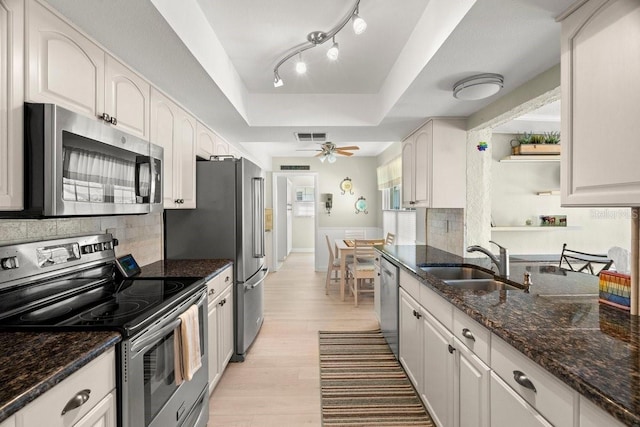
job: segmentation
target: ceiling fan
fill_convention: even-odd
[[[320,151],[315,157],[319,157],[322,162],[326,159],[331,163],[335,162],[336,158],[335,155],[337,154],[347,156],[351,156],[355,153],[350,152],[354,150],[359,150],[359,146],[349,146],[337,147],[334,143],[330,142],[325,142],[317,149],[303,149],[297,151]]]

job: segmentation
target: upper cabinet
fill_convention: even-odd
[[[640,182],[637,161],[640,156],[640,146],[637,142],[640,134],[640,121],[637,117],[637,107],[640,103],[640,3],[636,0],[589,0],[562,20],[561,55],[562,121],[563,154],[562,159],[561,201],[564,206],[640,206]]]
[[[151,124],[150,139],[152,143],[162,146],[164,150],[164,180],[163,184],[164,192],[164,209],[192,208],[196,208],[195,191],[195,154],[197,126],[195,119],[171,100],[156,89],[151,88]]]
[[[461,119],[432,119],[411,135],[402,144],[402,179],[403,207],[456,208],[464,208],[466,203],[466,134],[465,121]]]
[[[23,35],[24,9],[23,2],[19,0],[0,0],[0,210],[21,210],[23,206],[23,178],[22,174],[23,156],[22,136],[23,132],[23,78],[24,74],[23,49]]]
[[[196,152],[197,156],[208,160],[212,156],[232,155],[233,154],[230,150],[230,146],[227,142],[206,126],[198,121],[197,124],[197,145]]]
[[[33,102],[54,103],[70,110],[95,118],[107,121],[111,124],[120,127],[124,131],[148,140],[149,136],[149,84],[129,69],[104,52],[101,48],[39,3],[32,0],[27,2],[28,14],[26,36],[26,57],[28,61],[25,100]]]

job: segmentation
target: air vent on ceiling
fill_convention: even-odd
[[[280,168],[280,170],[310,170],[310,165],[281,165]]]
[[[326,142],[326,137],[327,137],[326,133],[309,133],[295,132],[294,134],[296,138],[299,142]]]

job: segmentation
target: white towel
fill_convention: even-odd
[[[199,311],[198,306],[193,305],[178,317],[181,321],[180,326],[175,329],[174,334],[175,366],[175,377],[176,385],[180,385],[184,380],[189,381],[201,366],[200,332],[199,329]]]

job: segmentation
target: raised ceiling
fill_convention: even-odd
[[[271,0],[180,0],[47,0],[58,10],[108,49],[178,101],[230,142],[241,145],[264,165],[269,165],[271,156],[308,156],[314,152],[297,152],[296,148],[309,148],[315,144],[296,142],[294,132],[327,132],[329,140],[341,145],[360,145],[359,155],[376,155],[392,142],[401,140],[431,116],[468,116],[559,62],[559,24],[555,20],[574,0],[425,0],[360,0],[360,15],[367,20],[368,29],[362,36],[354,36],[348,24],[338,35],[341,51],[337,63],[329,63],[324,56],[328,43],[304,53],[309,72],[303,76],[294,75],[291,60],[281,67],[281,76],[286,84],[280,88],[273,88],[273,68],[284,52],[305,40],[308,32],[332,28],[354,2],[348,0]],[[504,89],[494,97],[478,101],[462,101],[452,98],[451,89],[455,81],[483,71],[505,75]]]

